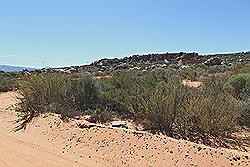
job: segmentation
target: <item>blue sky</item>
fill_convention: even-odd
[[[201,53],[208,53],[246,51],[250,50],[250,0],[0,0],[0,64],[18,65],[36,67],[42,67],[45,60],[45,66],[56,66],[77,65],[89,63],[95,60],[106,57],[110,58],[117,57],[122,57],[133,54],[160,52],[195,51]]]

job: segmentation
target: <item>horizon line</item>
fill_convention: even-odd
[[[230,54],[239,53],[246,53],[250,52],[250,50],[247,50],[243,51],[230,51],[220,52],[216,52],[204,53],[206,52],[200,53],[196,51],[171,51],[157,52],[153,52],[135,53],[126,55],[119,57],[105,57],[92,61],[81,64],[77,64],[65,65],[62,66],[58,65],[41,67],[35,67],[31,65],[24,65],[6,64],[0,64],[0,66],[12,66],[16,67],[31,68],[39,69],[46,68],[58,68],[63,67],[78,66],[89,65],[94,62],[103,59],[112,59],[116,58],[121,59],[126,57],[130,57],[134,55],[141,55],[156,54],[173,53],[182,53],[180,52],[187,53],[199,53],[197,54],[201,56],[212,55]]]

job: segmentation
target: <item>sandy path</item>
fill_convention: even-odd
[[[89,165],[76,163],[71,160],[61,156],[57,154],[41,148],[39,146],[29,143],[24,142],[16,139],[16,138],[11,137],[4,134],[0,134],[0,166],[3,167],[17,167],[15,166],[24,167],[36,167],[34,166],[41,167],[46,167],[51,166],[55,167],[84,166],[91,166]]]
[[[40,146],[38,141],[35,135],[33,140],[32,136],[28,136],[30,142],[27,142],[21,133],[15,133],[12,131],[14,126],[13,124],[15,116],[15,113],[13,113],[13,110],[8,110],[9,107],[15,103],[15,93],[1,93],[0,96],[0,115],[1,113],[0,122],[0,167],[88,167],[97,166],[95,161],[81,159],[83,160],[81,162],[77,161],[72,157],[67,157],[53,150],[51,150],[49,142],[41,144],[44,146]],[[43,147],[47,145],[49,147]]]

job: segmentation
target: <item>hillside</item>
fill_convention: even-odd
[[[47,73],[50,72],[73,73],[78,72],[110,72],[123,69],[151,70],[156,69],[164,69],[170,67],[179,68],[183,68],[195,66],[199,65],[210,66],[231,66],[235,64],[250,64],[250,52],[245,52],[222,54],[201,55],[195,52],[191,53],[180,52],[178,53],[161,53],[138,55],[133,55],[129,57],[108,59],[106,58],[96,61],[88,65],[76,66],[57,68],[46,68],[37,70],[37,72]]]
[[[32,71],[30,70],[35,70],[35,68],[24,67],[16,66],[4,65],[0,65],[0,71],[9,72],[16,72],[24,70],[27,70]]]

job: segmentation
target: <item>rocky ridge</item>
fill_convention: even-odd
[[[202,65],[213,66],[215,65],[220,66],[224,65],[225,66],[229,66],[233,64],[250,64],[250,52],[244,52],[223,54],[201,55],[195,52],[191,53],[180,52],[178,53],[165,53],[157,54],[133,55],[129,57],[108,59],[106,58],[96,61],[88,65],[76,66],[56,68],[46,68],[35,70],[35,72],[44,73],[54,72],[65,73],[89,72],[104,72],[125,69],[149,70],[156,69],[163,69],[168,67],[183,68],[192,66],[197,65]]]

